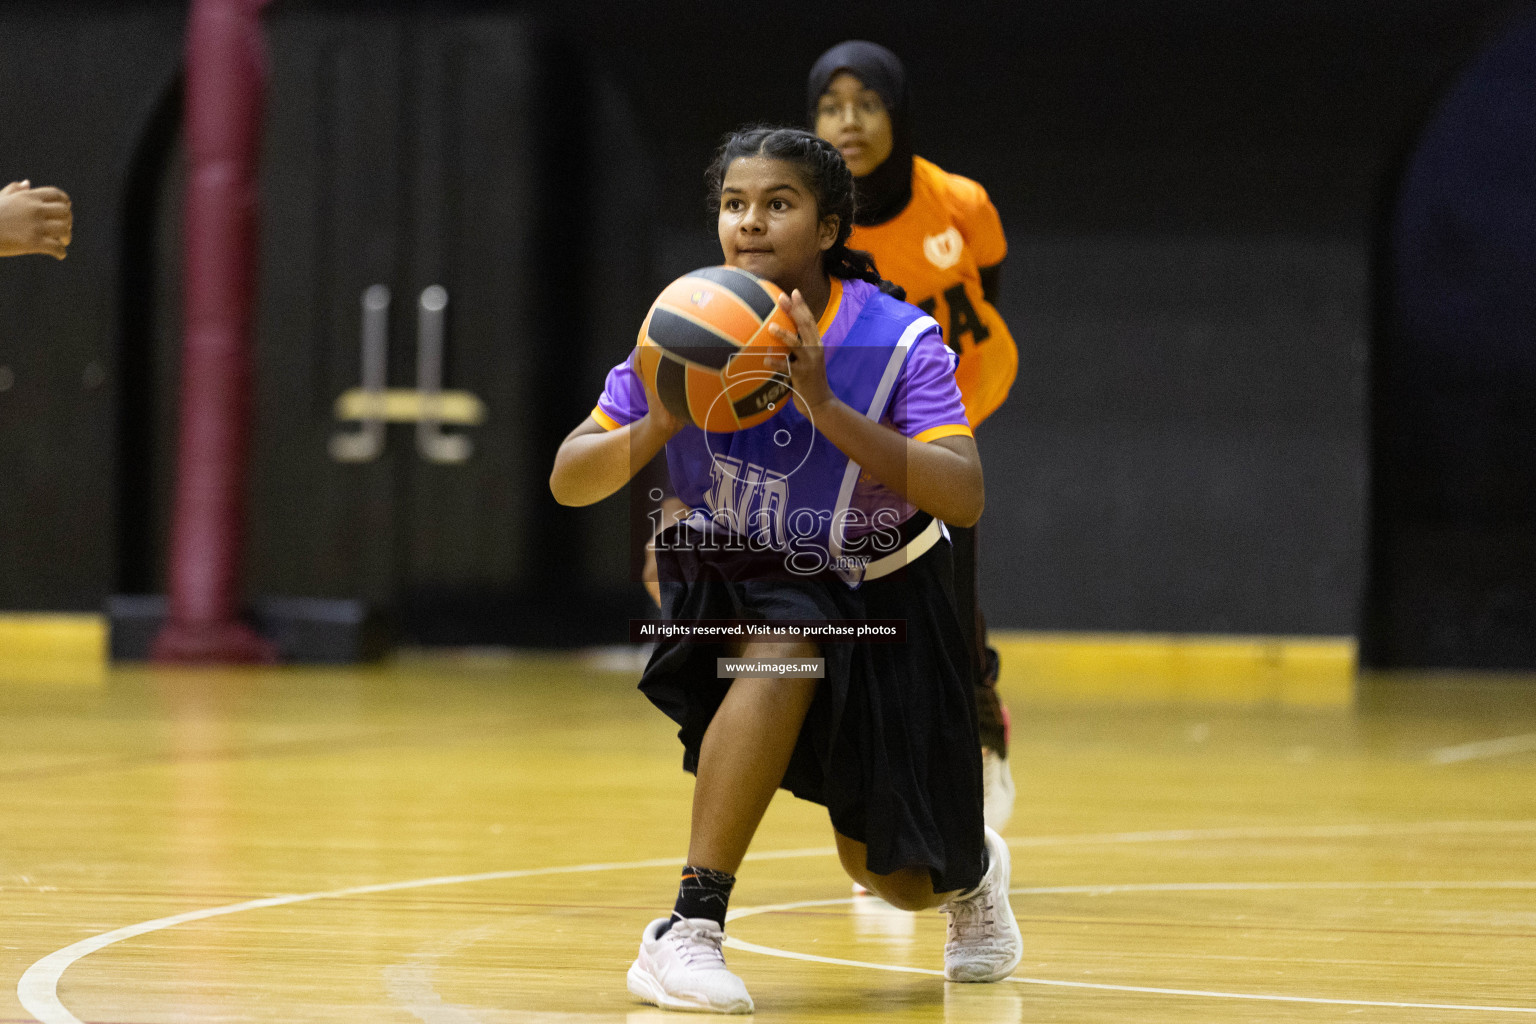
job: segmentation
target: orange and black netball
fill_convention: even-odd
[[[637,351],[639,372],[653,381],[657,395],[670,412],[710,432],[731,432],[759,425],[769,419],[791,398],[788,378],[770,368],[768,357],[787,355],[787,348],[768,330],[771,323],[794,332],[793,320],[776,305],[781,288],[748,272],[726,265],[695,270],[670,283],[654,302],[641,327]]]

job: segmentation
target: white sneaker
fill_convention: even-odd
[[[1010,854],[1006,842],[989,826],[984,832],[990,865],[979,886],[970,893],[954,898],[942,908],[949,916],[945,956],[945,976],[947,980],[961,982],[993,982],[1005,978],[1013,972],[1022,958],[1022,936],[1009,902]]]
[[[656,936],[669,918],[652,920],[643,933],[637,958],[627,973],[627,990],[642,1001],[667,1009],[688,1011],[745,1014],[753,1012],[753,1002],[743,982],[726,968],[722,951],[725,936],[721,927],[710,919],[678,919],[664,935]]]
[[[990,747],[981,747],[982,758],[984,799],[984,821],[990,827],[999,831],[1007,824],[1013,812],[1015,801],[1015,788],[1007,759]]]

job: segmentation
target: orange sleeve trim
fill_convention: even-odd
[[[594,408],[590,414],[593,419],[606,430],[611,431],[619,428],[621,425],[615,420],[603,411],[600,406]]]
[[[830,328],[838,313],[843,296],[843,280],[833,275],[830,279],[831,287],[828,303],[817,325],[818,333],[825,334]]]
[[[921,432],[913,438],[920,442],[930,442],[942,438],[956,436],[974,437],[971,427],[965,424],[948,424],[930,428]]]

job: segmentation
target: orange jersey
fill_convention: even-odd
[[[971,425],[976,426],[1003,403],[1017,374],[1018,353],[1015,341],[997,310],[984,299],[979,268],[996,265],[1006,256],[1006,242],[997,212],[980,184],[959,175],[948,173],[925,159],[913,157],[912,199],[899,215],[877,226],[855,226],[848,245],[872,253],[882,276],[906,289],[908,300],[931,313],[943,329],[945,340],[960,356],[956,377]]]

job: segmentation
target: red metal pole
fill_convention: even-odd
[[[154,662],[274,662],[274,648],[238,619],[252,391],[251,349],[256,266],[257,170],[266,69],[259,14],[267,0],[192,0],[186,44],[185,135],[189,163],[184,216],[184,334],[181,372],[177,475],[171,544],[169,616],[151,648]]]

